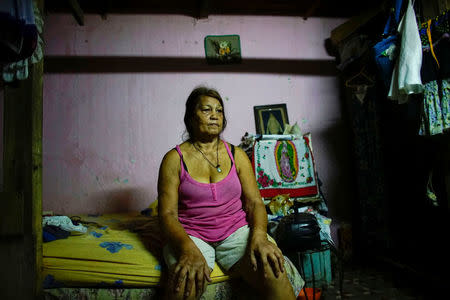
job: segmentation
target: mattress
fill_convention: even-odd
[[[159,286],[161,279],[161,272],[163,268],[161,254],[161,242],[157,217],[146,217],[137,212],[116,214],[69,216],[73,220],[78,220],[88,228],[86,233],[77,235],[71,235],[67,238],[44,243],[43,248],[43,268],[44,288],[65,287],[148,287]],[[226,281],[230,277],[224,274],[221,268],[216,264],[211,274],[211,278],[214,283]]]
[[[68,216],[73,220],[78,220],[87,227],[87,233],[72,235],[66,238],[44,243],[43,248],[43,286],[45,299],[101,299],[105,298],[128,299],[159,299],[161,295],[159,287],[163,286],[165,271],[162,255],[162,243],[157,216],[146,217],[136,211],[127,213],[95,215]],[[230,278],[223,271],[216,263],[211,274],[212,283],[208,284],[203,299],[215,299],[219,300],[234,299],[239,295],[243,299],[256,299],[260,298],[242,280]],[[294,293],[298,295],[303,286],[304,282],[294,264],[285,256],[287,275],[294,289]]]

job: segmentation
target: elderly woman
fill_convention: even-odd
[[[295,299],[294,293],[284,268],[284,258],[279,248],[268,240],[266,231],[267,223],[266,211],[257,186],[250,161],[244,151],[220,139],[220,135],[226,126],[223,100],[216,90],[200,87],[193,90],[187,100],[184,121],[190,139],[166,153],[161,164],[158,183],[159,214],[160,224],[167,244],[164,248],[164,257],[169,269],[169,279],[165,294],[165,299],[198,299],[202,294],[210,278],[215,261],[230,274],[241,277],[267,299]]]

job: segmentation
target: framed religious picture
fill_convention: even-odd
[[[241,63],[241,54],[240,39],[239,35],[207,35],[204,40],[205,53],[207,62],[211,64],[220,64]]]
[[[286,104],[276,104],[272,105],[254,106],[254,112],[256,132],[258,134],[283,134],[285,127],[285,125],[289,123]]]

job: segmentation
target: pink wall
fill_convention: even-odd
[[[43,208],[62,214],[107,212],[143,209],[157,197],[156,187],[159,164],[165,152],[182,141],[184,104],[189,93],[196,85],[203,84],[217,88],[224,98],[229,126],[222,136],[237,145],[244,132],[255,132],[253,105],[286,103],[291,123],[298,122],[304,132],[311,132],[318,171],[331,213],[338,216],[349,216],[349,168],[347,146],[343,141],[346,135],[338,92],[338,80],[333,76],[320,76],[288,74],[278,74],[199,72],[104,72],[100,69],[98,73],[47,73],[44,78],[44,141]],[[95,15],[87,15],[83,27],[78,26],[71,15],[49,15],[46,19],[46,56],[133,57],[204,57],[203,39],[206,35],[225,34],[240,34],[243,58],[321,59],[332,60],[326,53],[323,44],[332,29],[345,20],[286,17],[211,16],[206,20],[196,20],[188,16],[109,15],[106,21]]]

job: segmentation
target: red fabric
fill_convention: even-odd
[[[289,194],[290,197],[300,197],[313,196],[318,194],[318,191],[317,186],[313,186],[315,187],[307,187],[299,189],[275,189],[277,188],[270,189],[260,190],[260,193],[262,197],[267,198],[271,198],[281,194]]]

